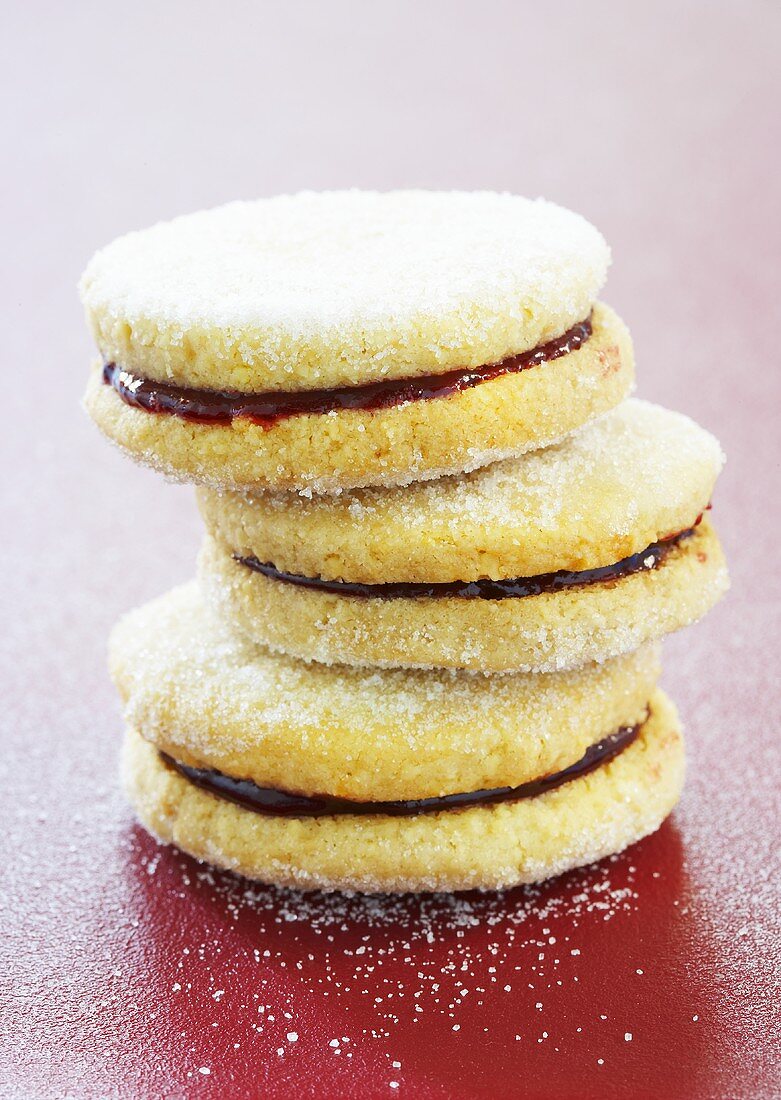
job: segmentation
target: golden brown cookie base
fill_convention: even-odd
[[[103,433],[136,459],[176,479],[233,489],[296,489],[327,493],[364,485],[399,485],[481,467],[493,461],[555,442],[576,428],[618,404],[629,393],[633,380],[633,352],[627,328],[607,306],[595,305],[592,337],[578,350],[546,364],[483,383],[452,396],[419,401],[375,411],[348,410],[327,414],[292,416],[266,428],[241,418],[217,427],[189,422],[171,415],[146,412],[125,404],[113,389],[103,383],[100,363],[93,368],[85,398],[86,409]]]
[[[492,889],[541,880],[621,850],[659,827],[679,797],[684,775],[684,749],[675,708],[660,691],[651,700],[652,713],[637,739],[610,763],[545,795],[512,803],[405,818],[367,817],[280,818],[257,814],[200,790],[163,763],[157,751],[130,728],[126,736],[122,767],[126,789],[142,823],[161,840],[173,843],[197,858],[261,881],[306,889],[388,892]]]
[[[338,595],[271,579],[234,560],[228,549],[207,537],[199,561],[199,578],[207,601],[250,639],[307,661],[381,667],[458,668],[497,672],[566,670],[628,652],[647,641],[656,640],[699,619],[727,591],[728,577],[720,544],[710,522],[705,518],[692,535],[674,546],[658,567],[606,582],[599,582],[534,596],[493,600],[442,597],[409,599]]]

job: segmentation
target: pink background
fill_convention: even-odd
[[[779,966],[778,541],[779,117],[781,13],[773,3],[634,3],[215,3],[8,4],[1,62],[3,133],[3,541],[2,862],[0,872],[0,1094],[15,1097],[299,1096],[760,1097],[779,1095],[777,989]],[[729,456],[712,512],[732,564],[733,592],[704,624],[668,642],[664,683],[679,704],[690,738],[690,779],[682,806],[658,835],[616,861],[529,893],[459,903],[481,919],[460,929],[445,901],[367,905],[290,899],[205,874],[177,853],[159,851],[133,824],[115,781],[121,717],[105,671],[105,638],[117,614],[190,574],[200,533],[191,494],[131,465],[103,443],[77,407],[91,353],[74,286],[91,252],[120,232],[219,201],[311,186],[504,188],[558,200],[592,218],[612,244],[615,258],[606,297],[633,327],[642,395],[689,413],[719,436]]]

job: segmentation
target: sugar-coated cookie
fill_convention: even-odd
[[[206,777],[206,789],[182,773],[175,763],[131,728],[126,735],[123,764],[125,786],[142,823],[161,840],[171,842],[197,858],[261,881],[307,889],[336,889],[375,892],[492,889],[540,880],[619,851],[657,828],[676,803],[684,778],[684,750],[675,708],[659,690],[651,697],[649,717],[624,748],[595,768],[544,793],[512,800],[401,816],[369,812],[295,816],[256,811],[239,802],[208,789],[214,777]]]
[[[550,203],[491,193],[336,192],[235,203],[124,236],[94,256],[81,281],[82,298],[101,357],[88,384],[86,407],[103,432],[132,455],[176,478],[235,488],[301,489],[328,492],[363,485],[398,485],[480,466],[551,443],[623,400],[633,383],[633,354],[627,329],[609,308],[595,301],[610,262],[606,243],[584,219]]]
[[[634,381],[634,349],[625,323],[599,298],[611,257],[604,239],[585,219],[549,202],[496,193],[344,191],[237,202],[127,234],[93,256],[79,288],[98,354],[88,382],[84,406],[105,436],[134,458],[174,479],[194,482],[206,530],[195,580],[126,615],[111,633],[110,670],[124,706],[123,779],[140,821],[151,833],[197,858],[263,882],[304,889],[380,892],[494,889],[535,882],[617,852],[656,829],[679,799],[686,764],[676,708],[659,689],[659,638],[701,617],[728,588],[728,574],[709,511],[723,457],[717,440],[686,417],[628,397]]]
[[[332,498],[305,498],[288,494],[243,494],[200,489],[198,499],[209,533],[200,558],[199,575],[207,600],[250,638],[306,660],[378,666],[473,668],[491,671],[550,671],[608,658],[694,622],[726,591],[728,579],[721,548],[705,513],[724,458],[716,440],[685,416],[632,399],[558,445],[466,475],[397,489],[362,489]]]
[[[438,797],[456,792],[519,785],[573,765],[590,746],[620,728],[642,722],[659,674],[658,653],[650,646],[610,662],[569,673],[491,677],[480,674],[447,671],[371,670],[308,664],[271,653],[234,633],[205,607],[195,584],[190,582],[124,617],[112,632],[110,669],[124,703],[127,724],[174,759],[197,768],[208,768],[270,787],[298,793],[374,801]]]
[[[545,672],[575,668],[592,661],[603,661],[696,622],[718,601],[728,587],[728,576],[721,546],[711,524],[705,519],[686,539],[662,549],[662,556],[647,555],[649,564],[617,580],[598,581],[528,596],[497,599],[446,597],[387,598],[338,595],[272,580],[246,568],[215,540],[206,540],[199,559],[199,574],[203,593],[215,610],[249,637],[259,639],[271,649],[311,661],[383,668],[470,669],[497,672]]]

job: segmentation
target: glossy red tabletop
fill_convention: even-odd
[[[448,4],[197,4],[179,3],[18,5],[8,12],[2,64],[4,136],[2,517],[2,858],[0,881],[0,1096],[17,1098],[302,1097],[765,1098],[779,1095],[779,570],[779,321],[778,116],[781,13],[774,4]],[[610,239],[615,259],[606,296],[633,328],[640,394],[692,415],[719,436],[729,457],[712,510],[732,567],[733,592],[705,621],[666,644],[664,682],[686,722],[691,767],[683,802],[659,833],[616,859],[531,890],[485,896],[385,899],[303,896],[250,886],[156,845],[135,825],[116,782],[122,718],[104,666],[107,633],[118,614],[191,574],[200,534],[191,492],[134,467],[100,439],[77,405],[91,353],[74,285],[92,250],[121,231],[226,199],[314,186],[486,186],[548,196],[587,214]]]

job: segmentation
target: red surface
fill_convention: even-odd
[[[351,5],[15,5],[2,63],[7,228],[3,231],[3,601],[2,820],[5,857],[0,868],[0,1094],[10,1097],[329,1096],[669,1098],[769,1097],[781,1094],[778,1060],[779,888],[778,488],[779,452],[777,141],[779,9],[770,3],[529,5],[410,3]],[[104,667],[105,638],[116,615],[190,573],[199,531],[190,492],[134,468],[100,440],[76,407],[90,352],[72,284],[93,248],[124,229],[231,197],[308,186],[405,184],[496,187],[549,196],[583,211],[604,230],[616,253],[607,296],[633,326],[642,394],[690,413],[719,435],[730,457],[713,505],[732,568],[733,592],[706,622],[667,644],[665,683],[685,716],[691,777],[681,807],[660,833],[617,860],[528,892],[463,901],[300,900],[209,874],[173,851],[159,849],[136,828],[115,783],[121,719]]]

